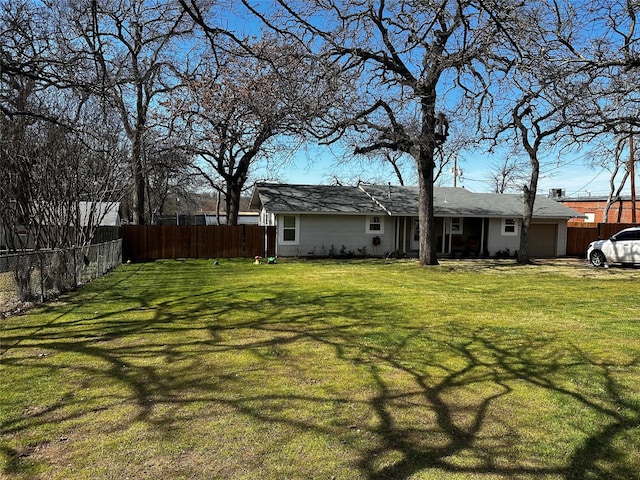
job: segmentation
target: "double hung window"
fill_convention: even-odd
[[[506,218],[502,220],[502,235],[507,236],[515,236],[518,234],[517,227],[518,224],[516,219],[512,218]]]
[[[381,216],[368,216],[366,222],[367,220],[366,227],[366,233],[371,233],[380,234],[384,233],[384,225],[383,220]]]
[[[295,215],[283,215],[281,219],[279,236],[281,244],[299,244],[299,216]]]

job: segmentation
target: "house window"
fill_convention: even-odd
[[[463,219],[460,217],[454,217],[450,219],[450,233],[455,235],[459,235],[463,233]]]
[[[584,213],[585,217],[586,217],[584,220],[585,223],[594,223],[595,221],[595,213]]]
[[[517,220],[512,218],[502,219],[502,235],[507,236],[513,236],[517,235]]]
[[[366,233],[372,233],[379,234],[384,233],[384,224],[381,216],[368,216],[366,226]]]
[[[279,234],[281,244],[299,244],[299,217],[296,215],[282,215],[282,221],[280,224],[280,236]]]

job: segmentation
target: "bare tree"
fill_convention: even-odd
[[[599,0],[592,5],[588,12],[588,29],[583,30],[586,37],[581,39],[581,45],[573,38],[571,44],[573,50],[589,68],[591,76],[588,88],[572,107],[572,111],[579,123],[582,137],[591,140],[600,135],[637,133],[640,122],[640,99],[637,94],[637,86],[640,79],[640,51],[638,47],[639,35],[637,18],[640,13],[640,4],[634,0]],[[593,32],[591,37],[585,32]]]
[[[340,118],[326,134],[329,140],[336,140],[345,130],[352,129],[361,134],[361,140],[356,152],[364,154],[376,151],[396,151],[408,154],[416,161],[419,187],[420,261],[422,265],[437,265],[433,193],[437,151],[446,138],[448,125],[442,113],[448,90],[453,90],[486,99],[486,83],[496,45],[510,42],[500,20],[516,15],[516,2],[501,2],[499,6],[491,2],[468,0],[442,0],[426,2],[405,1],[387,2],[383,0],[362,2],[335,0],[299,2],[280,0],[275,3],[280,7],[271,15],[245,3],[270,26],[281,33],[286,33],[301,43],[322,42],[324,52],[342,66],[344,71],[359,77],[358,92],[361,100],[350,105],[350,111],[335,112]]]
[[[520,232],[520,241],[517,260],[521,264],[529,264],[529,233],[533,216],[540,170],[540,152],[545,140],[556,138],[567,125],[557,114],[561,113],[562,103],[547,102],[546,99],[541,98],[542,91],[532,91],[517,102],[512,111],[513,125],[527,154],[530,164],[530,177],[528,183],[523,186],[524,208]],[[536,104],[536,111],[541,113],[533,113],[532,102]],[[554,122],[554,117],[559,118]]]
[[[156,138],[157,142],[149,142],[145,150],[145,163],[148,167],[147,178],[147,183],[149,203],[152,207],[150,220],[154,220],[158,215],[164,215],[168,204],[172,204],[171,199],[181,199],[185,209],[189,204],[195,208],[195,202],[192,198],[194,190],[198,189],[202,183],[192,172],[192,156],[184,150],[182,142],[172,136],[178,136],[173,133],[168,136],[150,136],[150,140]]]
[[[252,170],[258,163],[276,155],[290,155],[296,150],[310,123],[324,112],[331,103],[331,95],[335,92],[334,77],[325,75],[324,66],[303,50],[279,40],[265,37],[257,41],[244,41],[241,46],[227,45],[226,50],[218,43],[216,52],[210,52],[210,60],[203,59],[197,71],[183,79],[183,97],[176,96],[172,103],[172,114],[181,118],[184,128],[187,151],[194,156],[194,168],[209,184],[211,188],[222,193],[225,199],[228,224],[236,225],[241,195]]]
[[[523,186],[524,208],[520,231],[520,242],[518,252],[518,263],[525,264],[529,262],[529,233],[534,212],[540,169],[541,157],[547,154],[549,146],[568,145],[577,140],[575,134],[582,113],[575,109],[576,102],[585,94],[591,81],[591,70],[578,48],[579,43],[575,36],[580,30],[579,17],[571,4],[567,2],[545,1],[526,4],[519,12],[519,17],[509,24],[516,47],[505,53],[504,75],[497,87],[510,92],[508,98],[501,104],[503,116],[494,112],[492,119],[497,119],[497,139],[506,134],[514,147],[523,153],[529,164],[529,177]]]
[[[180,39],[192,34],[192,23],[177,4],[169,1],[132,0],[125,2],[113,0],[89,0],[77,1],[59,0],[59,14],[65,20],[60,28],[73,33],[67,47],[68,51],[85,59],[85,68],[76,74],[86,78],[78,80],[92,93],[107,98],[119,113],[122,125],[130,144],[130,164],[135,196],[134,221],[140,224],[145,224],[152,208],[148,196],[148,178],[149,166],[145,162],[147,157],[145,149],[148,144],[145,137],[150,128],[150,119],[152,112],[177,84],[177,78],[174,73],[181,63],[175,50],[188,47],[179,44]]]
[[[584,55],[591,71],[591,80],[584,94],[573,106],[573,113],[580,128],[578,136],[581,140],[600,143],[607,142],[616,145],[609,149],[608,162],[598,162],[611,172],[608,203],[605,212],[606,216],[612,203],[621,200],[620,195],[627,179],[631,178],[631,193],[633,214],[635,215],[635,180],[633,176],[635,160],[630,158],[620,179],[620,182],[616,188],[616,179],[624,163],[620,158],[623,143],[629,142],[629,157],[634,157],[632,142],[633,136],[637,134],[640,127],[640,101],[637,94],[637,86],[640,81],[640,51],[637,46],[640,39],[637,20],[640,13],[640,4],[633,0],[597,1],[591,13],[591,31],[597,31],[597,38],[591,38]]]
[[[521,191],[523,185],[527,180],[527,165],[525,165],[517,158],[510,156],[506,156],[502,162],[496,162],[492,164],[490,172],[490,178],[494,193],[506,193],[512,191]]]
[[[334,162],[332,166],[336,170],[328,176],[334,183],[355,185],[359,182],[385,184],[390,181],[389,172],[391,171],[396,184],[404,185],[415,178],[411,175],[415,170],[413,161],[411,157],[401,152],[387,150],[383,150],[363,155],[352,155],[352,151],[348,151]]]
[[[67,76],[65,45],[59,43],[54,15],[50,9],[38,4],[16,2],[2,5],[0,21],[0,58],[3,64],[0,74],[2,102],[1,135],[3,172],[1,192],[4,224],[25,230],[26,236],[10,236],[17,242],[12,248],[20,248],[28,244],[32,248],[82,245],[91,240],[93,221],[81,228],[87,219],[79,219],[78,202],[98,202],[122,195],[121,140],[118,129],[114,128],[112,111],[97,97],[88,96],[73,77]],[[101,221],[95,218],[96,226]]]
[[[606,203],[603,212],[603,222],[607,223],[609,220],[609,213],[612,206],[618,201],[622,206],[622,192],[626,185],[630,175],[629,160],[626,155],[628,153],[627,148],[629,141],[629,136],[610,136],[600,135],[601,142],[595,149],[590,152],[590,163],[593,167],[609,171],[607,202]],[[622,209],[623,208],[619,208],[619,216]]]

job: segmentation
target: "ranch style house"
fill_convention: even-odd
[[[418,187],[362,184],[355,186],[302,185],[258,183],[253,192],[249,206],[260,211],[260,225],[277,227],[276,240],[276,252],[278,256],[325,256],[341,252],[382,256],[392,253],[411,256],[417,255],[419,247],[418,214]],[[524,207],[522,195],[514,194],[474,193],[464,188],[446,187],[434,187],[435,225],[438,254],[444,256],[512,256],[517,251]],[[566,255],[567,221],[582,215],[549,197],[538,196],[536,200],[530,233],[530,256],[535,257],[556,257]]]

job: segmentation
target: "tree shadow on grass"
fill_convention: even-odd
[[[613,372],[623,369],[637,370],[638,360],[625,364],[605,364],[591,359],[575,346],[571,352],[556,350],[553,339],[524,336],[506,339],[488,329],[470,330],[453,326],[447,330],[435,334],[441,339],[441,347],[456,355],[462,363],[438,379],[426,377],[423,370],[405,366],[394,357],[384,360],[395,369],[405,372],[415,379],[419,394],[433,409],[438,428],[447,438],[437,447],[416,443],[409,432],[395,424],[389,408],[393,399],[384,381],[376,375],[380,393],[372,403],[381,422],[379,432],[384,442],[361,459],[360,467],[370,479],[390,479],[409,478],[417,472],[427,470],[480,476],[487,474],[508,478],[549,478],[583,479],[589,478],[626,479],[638,478],[638,463],[625,463],[624,446],[617,442],[625,435],[636,435],[640,424],[640,409],[637,401],[624,400],[625,395]],[[584,432],[580,442],[568,456],[567,461],[553,464],[535,454],[523,457],[510,453],[519,445],[526,445],[522,432],[516,428],[498,435],[486,437],[489,424],[497,421],[489,412],[495,403],[508,404],[516,388],[521,389],[523,385],[537,394],[554,398],[561,403],[571,403],[580,409],[598,417],[597,424],[590,433]],[[460,410],[469,406],[453,400],[451,394],[481,384],[485,393],[476,399],[466,417],[459,415]],[[592,382],[606,384],[606,392],[583,391],[571,385],[570,376],[577,370],[587,370]],[[403,453],[400,461],[378,468],[375,461],[385,450],[393,450]],[[460,455],[468,459],[467,465],[460,464]],[[637,439],[633,448],[640,446]]]
[[[630,448],[639,448],[640,404],[633,396],[628,378],[638,371],[638,360],[606,363],[575,346],[546,335],[502,328],[482,328],[460,321],[453,323],[409,321],[391,299],[373,295],[368,289],[323,293],[263,286],[255,300],[246,292],[230,292],[218,285],[200,292],[173,296],[171,300],[121,295],[128,308],[118,312],[100,311],[87,317],[75,314],[83,305],[67,310],[63,318],[23,331],[9,328],[2,368],[34,370],[40,375],[64,378],[70,372],[82,379],[79,391],[105,383],[114,388],[104,393],[93,393],[93,401],[85,403],[79,392],[72,390],[73,382],[65,383],[57,397],[31,409],[11,412],[0,425],[2,434],[17,439],[40,427],[81,421],[99,410],[116,410],[124,403],[135,406],[135,415],[111,426],[115,430],[125,428],[138,421],[161,433],[182,430],[204,412],[197,405],[233,412],[281,431],[309,433],[344,444],[354,479],[402,479],[430,473],[434,478],[454,474],[471,477],[584,479],[588,478],[637,479],[638,458],[625,456],[625,439],[636,437]],[[26,473],[30,467],[28,449],[5,445],[5,474]],[[570,440],[566,454],[556,456],[545,451],[556,432]],[[312,369],[308,362],[327,363],[327,371]],[[539,424],[527,408],[541,408]],[[255,463],[256,475],[270,470]],[[242,363],[231,363],[231,357],[242,357]],[[554,422],[565,422],[568,434]],[[536,441],[536,434],[546,435],[546,440]],[[321,465],[308,466],[324,474]],[[344,413],[349,406],[357,414]]]

